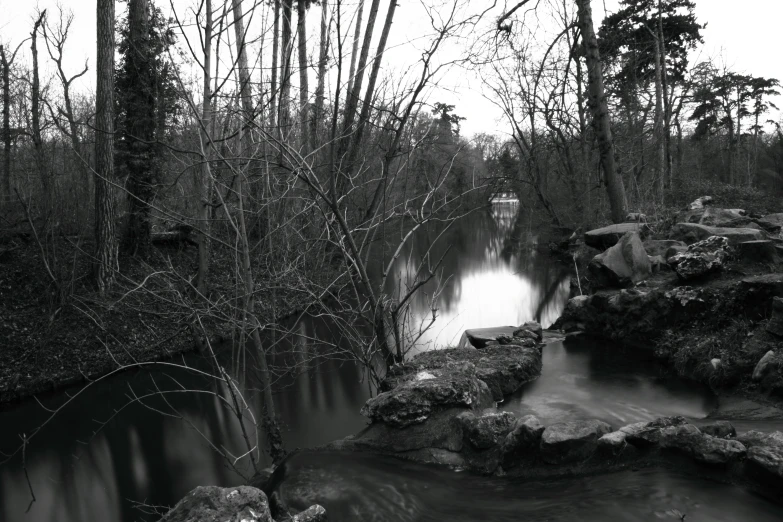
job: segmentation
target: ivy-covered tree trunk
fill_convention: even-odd
[[[9,62],[4,47],[0,44],[0,58],[3,70],[2,75],[3,89],[2,93],[3,103],[3,133],[4,155],[3,159],[4,167],[4,175],[2,181],[2,191],[3,201],[10,199],[11,189],[11,147],[10,124],[10,83]]]
[[[96,172],[95,193],[96,204],[95,223],[96,262],[95,273],[96,282],[100,293],[105,293],[111,286],[114,280],[114,271],[117,265],[117,245],[115,231],[115,208],[112,184],[114,180],[114,57],[115,46],[114,25],[115,6],[114,0],[97,0],[97,48],[96,69],[97,73],[96,90],[96,107],[95,168]]]
[[[154,65],[155,53],[150,37],[150,23],[149,0],[129,0],[128,33],[129,42],[125,42],[126,48],[124,69],[121,73],[121,101],[124,122],[121,160],[128,178],[127,186],[129,207],[129,216],[123,245],[131,252],[145,257],[150,246],[152,205],[156,194],[157,180],[155,164],[156,154],[155,140],[156,132],[156,74]]]
[[[590,99],[588,103],[591,109],[598,142],[601,162],[603,169],[611,211],[612,219],[615,223],[623,222],[627,213],[627,205],[623,182],[617,171],[613,139],[610,122],[610,117],[605,95],[599,50],[593,24],[590,0],[577,0],[578,8],[578,22],[582,35],[582,42],[586,58],[588,73],[588,91]]]

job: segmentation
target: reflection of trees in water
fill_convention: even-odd
[[[431,317],[431,302],[434,296],[440,320],[434,326],[435,333],[426,337],[432,342],[436,332],[448,331],[448,323],[465,324],[475,328],[475,322],[486,322],[487,319],[465,317],[476,304],[468,301],[507,302],[509,307],[520,310],[513,319],[507,314],[497,320],[516,321],[536,319],[550,325],[568,298],[568,271],[538,254],[534,246],[539,238],[530,228],[529,222],[516,205],[494,205],[489,212],[476,213],[464,219],[445,233],[436,244],[431,244],[441,231],[436,224],[414,237],[405,253],[393,267],[393,282],[386,290],[394,295],[397,288],[412,284],[415,280],[422,253],[430,249],[432,259],[437,259],[449,248],[449,255],[444,259],[442,272],[448,276],[429,283],[413,298],[407,328],[414,330]],[[436,343],[447,342],[451,339],[443,339]]]

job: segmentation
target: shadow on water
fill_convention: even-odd
[[[247,451],[236,420],[218,399],[227,393],[223,385],[187,370],[170,368],[119,374],[89,388],[36,435],[27,451],[27,467],[37,500],[25,516],[30,498],[19,455],[0,467],[0,520],[48,522],[157,520],[134,507],[134,503],[169,507],[196,485],[235,485],[244,481],[210,445],[239,456]],[[433,280],[412,302],[412,323],[429,318],[433,301],[439,312],[438,321],[422,340],[419,350],[456,345],[464,329],[517,324],[534,318],[549,326],[561,311],[568,297],[569,273],[538,252],[536,232],[516,218],[517,206],[497,205],[490,212],[474,213],[444,232],[436,227],[420,231],[394,265],[388,293],[408,282],[425,251],[435,260],[446,252],[439,282]],[[704,390],[693,390],[677,382],[661,380],[625,353],[568,343],[548,347],[545,352],[544,375],[502,406],[511,410],[535,412],[547,420],[587,415],[617,421],[676,413],[700,416],[708,409],[709,397]],[[367,423],[358,411],[371,394],[363,370],[345,356],[348,350],[334,327],[324,318],[304,317],[299,323],[287,325],[292,334],[281,341],[272,357],[276,406],[287,448],[308,448],[358,432]],[[0,451],[7,453],[19,446],[21,433],[31,433],[49,415],[35,400],[13,405],[0,413]],[[417,488],[437,490],[441,503],[453,506],[455,515],[464,507],[455,492],[462,488],[480,495],[506,484],[432,471],[432,485],[428,479],[413,483]],[[394,492],[403,486],[394,470],[399,466],[372,461],[355,471],[372,477],[362,488],[389,487],[377,490],[357,489],[392,505],[404,506],[408,498]],[[256,375],[248,370],[239,380],[254,416],[261,419],[261,399]],[[156,397],[127,405],[130,397],[161,390],[175,390],[178,386],[202,392],[169,394],[167,403]],[[41,398],[49,409],[62,404],[78,387]],[[209,362],[194,353],[184,360],[189,366],[209,370]],[[240,471],[249,473],[247,461],[240,462]]]

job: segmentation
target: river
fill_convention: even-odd
[[[9,453],[20,445],[20,434],[33,434],[24,461],[36,500],[33,504],[20,454],[0,467],[0,521],[72,522],[158,520],[154,511],[173,504],[196,485],[237,485],[244,480],[214,448],[239,456],[247,451],[237,421],[221,404],[226,387],[194,372],[172,366],[120,374],[90,387],[53,416],[44,408],[58,408],[81,388],[77,387],[6,407],[0,414],[0,452]],[[735,487],[690,480],[669,472],[653,471],[547,484],[525,483],[484,478],[368,456],[343,459],[304,452],[289,461],[291,479],[282,486],[290,491],[314,478],[312,493],[324,502],[335,520],[514,520],[527,516],[550,520],[649,520],[667,516],[667,510],[679,509],[693,520],[781,520],[782,509]],[[439,280],[427,285],[412,303],[412,322],[427,320],[434,302],[439,318],[414,349],[435,349],[456,344],[466,328],[512,325],[535,319],[547,326],[557,318],[568,297],[570,272],[547,258],[537,246],[538,237],[531,225],[516,219],[517,205],[495,205],[492,210],[472,214],[439,236],[441,229],[421,230],[392,269],[389,290],[404,282],[418,259],[429,249],[434,259],[447,252]],[[672,378],[645,353],[589,340],[570,340],[545,347],[543,375],[500,406],[513,412],[537,414],[545,423],[574,418],[601,418],[614,426],[674,414],[700,419],[716,405],[716,399],[706,388]],[[333,326],[326,319],[306,317],[290,327],[295,333],[279,344],[272,360],[276,405],[287,449],[313,447],[359,431],[367,422],[357,413],[370,394],[362,368],[346,357],[321,357],[343,343]],[[260,400],[254,375],[249,371],[240,382],[252,411],[260,419]],[[209,368],[200,356],[193,354],[177,361],[195,368]],[[184,389],[193,391],[136,401],[140,395]],[[248,458],[237,463],[240,472],[249,473]]]

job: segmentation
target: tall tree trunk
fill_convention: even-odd
[[[245,41],[246,37],[242,7],[242,0],[232,0],[233,4],[234,25],[237,50],[237,54],[238,72],[240,84],[240,96],[243,116],[241,124],[246,130],[243,134],[242,150],[239,155],[240,163],[244,156],[250,154],[251,134],[253,115],[253,110],[251,94],[250,77],[248,67],[246,46]]]
[[[388,39],[389,34],[397,5],[397,1],[390,1],[386,17],[374,59],[363,103],[357,124],[357,127],[353,137],[352,152],[348,163],[349,169],[352,169],[357,157],[364,129],[368,120],[376,85],[382,59]]]
[[[269,111],[270,130],[275,128],[277,121],[278,73],[279,61],[278,61],[280,41],[280,0],[274,0],[274,9],[272,63],[272,73],[270,89],[270,107]]]
[[[210,137],[210,130],[212,119],[211,65],[212,51],[212,0],[206,0],[206,21],[204,33],[203,93],[201,123],[201,176],[196,182],[198,201],[198,219],[200,234],[198,249],[198,259],[197,290],[203,295],[207,294],[209,270],[211,210],[212,178],[209,161],[211,148]]]
[[[0,58],[2,61],[2,73],[3,89],[2,93],[3,105],[3,122],[2,133],[4,148],[4,155],[3,159],[4,169],[4,175],[2,181],[2,191],[3,201],[6,202],[10,200],[11,190],[11,146],[10,123],[10,76],[8,59],[4,47],[0,44]]]
[[[599,50],[593,24],[590,0],[577,0],[579,17],[579,26],[581,31],[588,71],[588,91],[591,99],[589,103],[591,108],[598,141],[600,154],[611,211],[612,219],[615,223],[623,222],[627,213],[627,203],[622,178],[618,174],[615,160],[614,147],[607,101],[605,95]]]
[[[310,119],[308,74],[307,57],[306,14],[307,9],[306,0],[297,0],[297,28],[298,50],[299,74],[299,84],[300,134],[301,139],[300,146],[302,155],[306,157],[309,153],[310,143],[309,133],[310,129],[309,119]]]
[[[114,126],[114,63],[115,37],[114,33],[115,7],[114,0],[97,0],[96,21],[97,28],[96,89],[96,132],[95,157],[96,175],[95,192],[96,204],[95,220],[96,266],[95,275],[99,293],[103,294],[112,287],[114,279],[114,272],[117,265],[117,246],[115,230],[115,205],[112,184],[114,180],[114,161],[113,148]]]
[[[660,196],[662,205],[664,204],[666,160],[665,151],[664,128],[663,99],[662,62],[661,44],[659,35],[656,33],[654,38],[655,44],[655,55],[654,59],[655,69],[655,113],[654,132],[656,143],[656,180],[659,186]]]
[[[153,51],[150,39],[150,7],[149,0],[130,0],[128,4],[128,19],[130,47],[126,56],[126,74],[130,80],[130,86],[124,94],[126,100],[126,127],[124,131],[128,146],[125,160],[128,170],[128,192],[129,218],[124,238],[124,248],[143,257],[147,256],[151,242],[151,206],[155,198],[157,184],[155,166],[156,149],[153,143],[155,139],[156,115],[156,74],[153,63]]]
[[[283,22],[281,42],[281,86],[279,96],[279,111],[278,120],[279,136],[281,143],[285,141],[290,131],[290,113],[289,109],[290,93],[290,88],[292,44],[292,30],[291,26],[292,10],[292,0],[283,0],[282,24]],[[280,155],[280,162],[283,163],[283,153],[281,148]]]
[[[354,122],[360,96],[360,92],[372,38],[380,0],[373,0],[371,6],[361,52],[351,91],[349,92],[344,113],[345,114],[343,130],[344,137],[349,135]]]
[[[667,56],[666,43],[662,27],[661,17],[659,15],[658,22],[658,40],[660,44],[661,67],[662,79],[661,79],[663,95],[664,127],[663,131],[664,135],[665,159],[666,166],[665,171],[665,189],[671,189],[672,185],[672,164],[671,139],[672,100],[669,96],[669,82],[667,68]],[[659,13],[661,9],[661,2],[659,1]]]
[[[322,1],[319,51],[318,72],[318,81],[315,96],[315,106],[310,129],[311,144],[312,150],[316,150],[319,146],[318,131],[318,124],[323,120],[324,114],[325,90],[326,67],[328,62],[329,29],[327,25],[327,2]]]
[[[361,31],[362,15],[363,17],[364,0],[359,0],[359,4],[356,21],[356,24],[354,32],[354,38],[352,48],[351,60],[349,72],[348,81],[346,92],[348,97],[351,94],[355,71],[356,64],[358,56]]]
[[[261,341],[259,324],[255,314],[255,288],[246,220],[245,187],[248,171],[240,171],[237,179],[239,234],[238,240],[241,246],[241,258],[242,277],[245,287],[244,312],[250,329],[254,350],[257,354],[265,409],[265,424],[270,447],[270,452],[275,462],[279,461],[284,454],[279,427],[276,420],[274,403],[272,399],[271,379],[266,360],[266,354]],[[233,6],[240,84],[240,95],[245,119],[240,126],[240,149],[238,156],[242,158],[250,155],[250,136],[253,114],[246,53],[244,23],[242,13],[241,0],[233,0]]]

